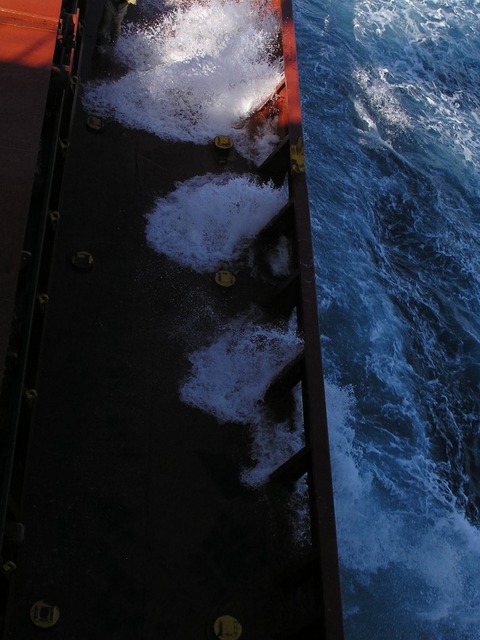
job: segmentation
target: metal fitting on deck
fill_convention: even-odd
[[[226,163],[231,150],[233,147],[233,143],[230,137],[225,135],[219,135],[214,138],[214,150],[216,159],[219,164],[224,164]]]

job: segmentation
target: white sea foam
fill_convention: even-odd
[[[268,252],[267,259],[272,275],[279,278],[288,276],[291,272],[292,258],[292,249],[290,241],[287,237],[282,235],[275,246]]]
[[[290,420],[283,422],[275,421],[261,401],[273,378],[300,352],[303,344],[296,331],[296,318],[294,314],[286,327],[265,327],[246,317],[239,317],[226,332],[215,337],[211,344],[190,354],[191,371],[180,387],[180,397],[182,401],[215,416],[220,423],[235,423],[249,427],[251,438],[251,464],[241,472],[241,479],[248,486],[256,488],[264,485],[270,474],[304,446],[304,433],[303,410],[300,385],[293,390],[294,412]],[[309,539],[308,488],[305,479],[301,479],[290,493],[286,506],[292,525],[292,538],[299,546]]]
[[[272,185],[258,182],[252,176],[224,174],[219,176],[209,175],[199,176],[177,185],[175,190],[166,197],[158,200],[152,213],[147,216],[147,239],[151,246],[185,266],[189,266],[200,272],[213,272],[224,263],[230,263],[238,259],[246,245],[271,218],[285,205],[287,198],[286,188],[277,189]]]
[[[168,13],[159,12],[156,20],[149,19],[148,25],[131,27],[124,30],[114,52],[128,67],[127,73],[119,79],[88,83],[84,95],[84,105],[89,111],[114,118],[125,126],[147,130],[164,139],[206,144],[219,134],[229,134],[233,139],[238,150],[255,161],[265,157],[278,141],[272,122],[266,121],[256,140],[256,145],[252,147],[242,123],[258,105],[271,95],[282,77],[282,62],[274,55],[278,30],[277,18],[267,11],[260,11],[256,3],[209,0],[204,2],[181,3]],[[151,14],[153,4],[151,0],[147,8]]]
[[[422,162],[429,162],[432,169],[440,167],[457,174],[476,200],[480,195],[477,160],[480,154],[480,131],[478,117],[480,110],[480,71],[477,58],[480,33],[472,2],[439,3],[402,2],[396,5],[394,13],[388,3],[376,0],[365,0],[357,3],[355,10],[356,36],[373,57],[368,66],[364,66],[356,76],[378,118],[390,120],[409,118],[417,139],[422,142]]]
[[[264,484],[270,473],[276,469],[304,446],[305,442],[304,436],[303,408],[300,385],[294,388],[295,412],[291,420],[286,422],[276,423],[257,407],[257,413],[251,416],[251,421],[255,425],[252,434],[252,445],[251,449],[252,463],[248,468],[244,469],[241,475],[242,479],[247,485],[256,487]],[[296,527],[297,533],[300,533],[299,528]]]
[[[380,114],[383,121],[393,129],[398,128],[404,130],[410,127],[410,119],[396,94],[395,88],[392,84],[391,78],[388,69],[382,68],[378,69],[374,72],[367,69],[358,67],[354,72],[353,76],[359,85],[367,99],[369,109],[377,115]],[[369,119],[370,123],[374,119],[370,117]]]
[[[260,402],[273,378],[292,359],[296,356],[301,348],[301,341],[292,328],[264,327],[246,318],[239,318],[225,333],[216,337],[209,346],[192,353],[189,357],[191,364],[191,372],[181,386],[180,395],[182,401],[213,415],[222,423],[229,422],[245,424],[257,424],[262,416]]]
[[[362,467],[362,450],[359,443],[355,442],[354,421],[354,397],[352,388],[342,388],[328,381],[326,387],[327,410],[330,433],[330,444],[336,503],[336,516],[340,558],[343,567],[360,571],[375,572],[387,566],[392,559],[387,547],[397,541],[397,526],[400,519],[379,509],[374,497],[374,474],[366,467]]]
[[[398,611],[408,611],[426,621],[439,623],[461,611],[467,628],[476,621],[480,611],[478,600],[480,592],[475,568],[480,560],[480,532],[455,509],[453,496],[447,509],[443,500],[438,500],[440,479],[436,475],[435,466],[421,451],[406,456],[407,448],[399,442],[396,458],[391,457],[388,473],[396,475],[390,486],[392,494],[388,500],[379,488],[386,470],[376,464],[390,454],[378,444],[375,450],[356,439],[354,427],[357,420],[355,399],[351,388],[343,388],[333,383],[326,383],[332,461],[336,502],[337,529],[341,564],[347,576],[351,570],[361,583],[368,584],[370,590],[392,589],[391,580],[411,580],[411,588],[404,591],[395,583],[396,605]],[[345,607],[354,620],[362,611],[356,606],[357,590],[345,588]],[[409,475],[412,481],[408,489],[402,490],[397,481],[403,475]],[[469,593],[469,605],[465,607],[465,594]]]

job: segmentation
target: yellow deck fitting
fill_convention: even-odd
[[[220,149],[230,149],[233,147],[233,143],[230,137],[225,135],[219,135],[215,137],[214,142],[215,146]]]
[[[292,172],[297,173],[304,173],[305,171],[304,150],[303,139],[301,135],[295,144],[290,145],[290,150],[291,168]]]
[[[25,390],[25,399],[27,403],[31,408],[38,396],[38,393],[36,389],[31,388]]]
[[[223,287],[232,287],[235,282],[235,277],[230,271],[224,270],[218,270],[215,275],[215,282],[219,285]]]
[[[37,295],[37,301],[41,308],[44,309],[46,305],[47,305],[49,301],[49,297],[48,294],[42,293]]]
[[[58,138],[58,143],[60,147],[61,152],[65,155],[69,147],[69,143],[68,139],[64,139]]]
[[[13,561],[9,560],[9,561],[4,562],[2,566],[2,569],[6,577],[10,577],[16,569],[16,565]]]
[[[86,251],[77,251],[72,255],[71,259],[71,263],[73,267],[79,270],[84,271],[89,271],[93,266],[93,262],[94,262],[92,254]]]
[[[59,621],[60,613],[58,606],[48,604],[43,600],[39,600],[33,604],[30,610],[30,618],[34,625],[41,628],[49,628],[55,625]]]
[[[105,127],[105,123],[103,118],[93,115],[87,116],[86,125],[90,132],[98,133],[102,133]]]
[[[233,146],[233,143],[230,137],[225,135],[219,135],[214,138],[214,146],[216,158],[218,163],[222,164],[226,163],[229,154]]]
[[[242,633],[242,627],[236,618],[229,615],[223,615],[216,619],[214,625],[214,635],[220,640],[238,640]]]
[[[55,228],[60,219],[60,213],[57,211],[49,211],[49,218],[52,225]]]

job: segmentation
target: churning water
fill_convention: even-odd
[[[431,0],[360,0],[356,1],[296,0],[297,45],[299,50],[309,186],[314,225],[317,280],[326,373],[339,542],[347,639],[399,638],[469,640],[480,638],[480,448],[480,26],[478,2]]]
[[[347,640],[480,640],[480,336],[480,25],[477,0],[294,0],[301,79],[308,172],[324,359]],[[112,115],[127,126],[140,127],[168,139],[206,143],[220,131],[233,135],[237,148],[256,161],[277,141],[272,131],[263,131],[254,150],[247,147],[241,120],[275,88],[281,71],[274,59],[276,23],[270,15],[253,10],[247,2],[223,3],[219,0],[180,3],[168,20],[151,18],[161,6],[159,0],[144,0],[145,28],[127,27],[114,52],[129,68],[123,79],[87,86],[85,101],[90,110]],[[255,402],[268,380],[301,348],[292,321],[281,327],[262,327],[248,316],[237,320],[235,331],[212,337],[211,345],[191,355],[192,373],[179,390],[184,401],[216,414],[220,420],[257,425],[253,454],[254,466],[244,472],[245,483],[258,484],[271,469],[302,445],[298,425],[268,425]],[[173,238],[170,256],[198,270],[211,269],[214,261],[234,258],[239,244],[257,231],[249,214],[244,225],[234,225],[235,236],[217,243],[224,230],[208,205],[197,236],[192,238],[188,202],[192,190],[209,202],[208,181],[216,191],[212,201],[238,202],[248,213],[256,209],[257,198],[265,198],[272,213],[286,194],[230,177],[220,181],[197,179],[180,185],[147,215],[147,241],[165,246]],[[220,362],[236,390],[235,401],[208,383]]]

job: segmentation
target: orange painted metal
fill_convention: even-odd
[[[37,156],[50,78],[51,67],[58,30],[61,0],[0,0],[0,87],[2,95],[0,102],[0,193],[2,198],[0,244],[0,378],[2,378],[14,305],[15,294],[26,222],[33,184]]]
[[[321,636],[330,640],[340,640],[344,637],[333,490],[321,350],[311,226],[306,176],[303,172],[296,171],[295,160],[291,158],[289,181],[290,196],[294,203],[299,263],[301,305],[299,311],[302,315],[300,322],[304,335],[305,381],[303,391],[306,441],[310,456],[310,503],[313,538],[318,556],[323,598],[323,627]],[[303,137],[301,103],[292,0],[279,0],[281,16],[288,127],[290,145],[302,144]]]

